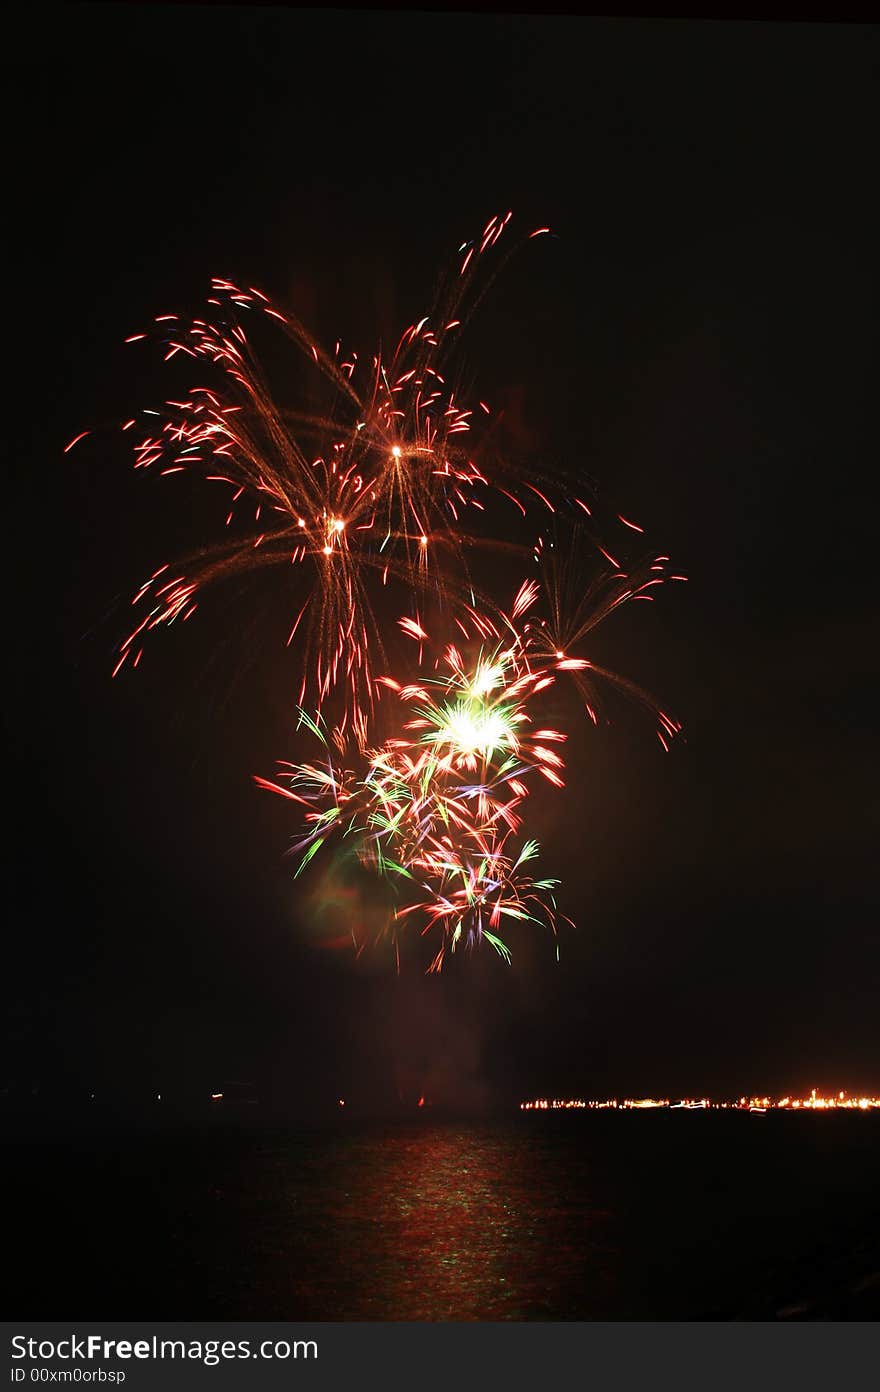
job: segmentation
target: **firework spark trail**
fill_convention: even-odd
[[[549,611],[541,620],[527,627],[526,639],[531,649],[549,659],[558,658],[560,669],[571,673],[590,719],[597,726],[603,704],[602,685],[613,687],[645,708],[657,721],[656,735],[665,750],[681,730],[681,725],[658,707],[653,697],[630,679],[585,658],[571,658],[571,654],[616,610],[631,602],[652,601],[658,588],[667,583],[686,580],[686,576],[669,573],[669,556],[651,556],[624,569],[616,565],[588,578],[582,562],[583,548],[578,544],[577,533],[567,550],[557,546],[542,555]]]

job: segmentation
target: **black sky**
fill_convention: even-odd
[[[880,1089],[878,1035],[875,416],[871,326],[876,323],[875,31],[865,27],[104,5],[52,11],[22,31],[14,53],[8,132],[13,246],[6,264],[7,418],[11,423],[7,596],[10,862],[5,987],[12,1025],[1,1074],[139,1086],[243,1076],[309,1094],[454,1076],[464,1091],[719,1092],[813,1086]],[[367,346],[427,310],[437,273],[464,238],[509,206],[522,226],[547,223],[556,231],[511,265],[484,308],[471,361],[483,395],[507,403],[524,439],[591,476],[692,578],[600,634],[600,659],[634,676],[683,720],[688,741],[664,757],[648,723],[626,710],[572,753],[579,776],[546,815],[544,865],[561,874],[577,929],[557,966],[549,941],[523,943],[509,972],[493,960],[462,962],[439,984],[319,953],[299,934],[285,812],[248,782],[286,754],[289,671],[218,593],[182,640],[156,643],[134,681],[109,682],[126,597],[153,566],[200,539],[201,517],[176,515],[161,484],[135,477],[114,433],[61,455],[78,430],[118,421],[163,392],[162,373],[128,357],[121,340],[156,313],[196,307],[213,273],[243,278],[294,309],[323,336]]]

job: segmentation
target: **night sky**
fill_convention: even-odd
[[[871,110],[872,31],[859,26],[751,24],[102,5],[46,13],[16,41],[7,127],[13,249],[5,264],[7,438],[11,437],[6,605],[9,863],[3,992],[10,1024],[0,1079],[68,1089],[204,1089],[234,1078],[298,1101],[422,1088],[462,1102],[546,1092],[691,1094],[819,1088],[879,1089],[877,855],[876,417],[869,404],[877,228]],[[158,353],[134,358],[121,341],[163,311],[197,312],[214,273],[257,285],[332,342],[339,335],[364,352],[428,311],[437,276],[461,242],[510,207],[520,228],[550,224],[492,288],[467,353],[480,395],[501,406],[521,449],[589,476],[691,579],[615,617],[596,636],[595,659],[638,680],[684,723],[686,739],[665,755],[639,710],[615,705],[610,727],[572,726],[569,785],[539,816],[543,867],[564,879],[563,906],[579,926],[563,939],[561,961],[540,931],[516,940],[509,970],[490,953],[455,961],[441,980],[322,950],[300,926],[303,891],[283,853],[294,830],[285,805],[256,791],[249,779],[289,755],[296,675],[254,593],[214,591],[184,632],[156,638],[136,675],[109,680],[130,597],[146,573],[212,535],[209,512],[180,510],[165,481],[135,476],[117,424],[167,390]],[[96,433],[67,456],[62,446],[87,427]]]

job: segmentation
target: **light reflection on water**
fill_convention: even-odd
[[[601,1312],[608,1273],[601,1246],[610,1215],[591,1210],[585,1163],[581,1191],[572,1196],[572,1174],[567,1174],[567,1203],[554,1188],[554,1164],[538,1144],[512,1145],[510,1135],[480,1128],[454,1127],[405,1131],[347,1141],[330,1163],[326,1180],[332,1188],[338,1183],[330,1233],[336,1256],[336,1274],[327,1271],[322,1282],[324,1300],[335,1297],[344,1318],[426,1320],[491,1320],[559,1317],[560,1296],[575,1289],[581,1306],[586,1295],[585,1284],[594,1292],[596,1316]]]
[[[794,1126],[756,1128],[748,1117],[677,1116],[645,1123],[644,1118],[541,1119],[533,1123],[400,1124],[297,1138],[253,1155],[222,1201],[241,1234],[243,1259],[237,1284],[223,1288],[229,1315],[334,1320],[442,1320],[770,1318],[812,1288],[828,1310],[846,1314],[863,1280],[880,1262],[875,1172],[880,1128],[847,1128],[826,1136]],[[220,1260],[229,1258],[228,1236],[218,1238]]]

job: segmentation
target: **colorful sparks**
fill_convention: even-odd
[[[214,278],[206,318],[161,314],[148,331],[132,333],[125,343],[159,343],[166,361],[198,371],[197,382],[129,420],[136,470],[197,479],[226,495],[222,538],[183,562],[159,566],[139,587],[132,602],[138,618],[117,651],[112,675],[139,664],[147,634],[193,617],[206,590],[236,576],[283,567],[282,640],[297,658],[298,729],[319,748],[310,761],[281,764],[275,777],[256,784],[295,803],[303,815],[297,876],[329,842],[343,848],[388,889],[389,911],[381,931],[399,950],[401,933],[412,925],[432,943],[429,970],[438,971],[456,949],[486,943],[509,961],[508,928],[540,923],[558,934],[557,878],[536,877],[537,841],[522,833],[526,800],[535,786],[564,788],[563,733],[540,716],[548,691],[562,678],[573,681],[589,719],[598,725],[602,686],[616,687],[652,709],[664,750],[681,728],[633,684],[593,663],[584,647],[595,627],[628,600],[649,600],[669,576],[666,556],[628,563],[628,547],[643,527],[617,512],[609,548],[594,530],[597,499],[552,469],[516,469],[494,448],[492,409],[480,399],[472,407],[461,395],[454,348],[482,296],[476,270],[509,227],[511,213],[490,219],[480,237],[461,244],[459,261],[433,311],[405,330],[390,357],[320,347],[299,321],[275,308],[261,290]],[[272,390],[253,343],[266,319],[289,340],[317,382],[304,388],[306,401],[329,389],[330,407],[288,410]],[[498,548],[539,568],[506,610],[475,581],[473,557]],[[379,619],[397,603],[404,612],[392,626]],[[359,950],[369,945],[355,922],[350,933]]]
[[[398,715],[383,743],[359,748],[354,755],[330,739],[324,723],[300,711],[300,722],[322,743],[321,761],[282,765],[275,781],[258,778],[257,785],[304,805],[306,832],[293,849],[300,854],[298,875],[328,841],[353,847],[359,862],[387,883],[393,908],[381,932],[392,940],[399,959],[399,932],[414,920],[435,943],[429,970],[440,971],[449,953],[486,942],[507,962],[511,951],[502,933],[513,923],[541,923],[557,934],[556,878],[536,878],[531,871],[539,849],[536,840],[523,836],[524,804],[539,776],[556,789],[564,788],[564,732],[539,723],[542,702],[559,678],[573,677],[577,685],[606,674],[585,660],[554,648],[546,621],[533,613],[542,592],[532,580],[522,585],[508,614],[495,617],[471,613],[471,633],[461,624],[466,644],[450,644],[436,657],[425,656],[428,636],[421,627],[404,623],[420,644],[416,670],[407,684],[385,675],[376,682],[398,698]],[[616,606],[611,603],[588,623],[580,610],[576,638]],[[358,951],[372,944],[359,938],[356,923],[351,934]],[[661,714],[671,738],[679,726]]]

